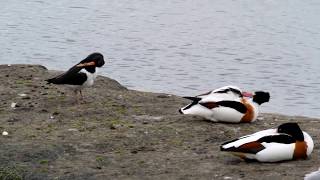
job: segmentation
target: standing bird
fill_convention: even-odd
[[[275,162],[289,160],[302,159],[306,159],[311,153],[313,149],[314,145],[313,141],[311,137],[308,133],[302,131],[297,123],[284,123],[276,129],[271,129],[260,131],[256,133],[250,135],[244,136],[239,138],[225,143],[221,145],[221,151],[231,152],[234,155],[247,160],[256,160],[262,162]]]
[[[216,122],[227,122],[231,123],[248,122],[252,122],[256,120],[258,116],[259,110],[259,106],[264,103],[269,101],[270,95],[268,92],[258,91],[253,94],[252,93],[244,92],[234,86],[226,86],[205,94],[200,95],[193,97],[183,97],[187,99],[192,100],[192,103],[178,110],[182,114],[188,114],[197,115],[203,117],[208,120]]]
[[[86,87],[89,87],[93,85],[96,77],[97,77],[97,68],[98,68],[102,67],[105,63],[104,59],[102,54],[98,53],[93,53],[80,62],[72,67],[66,72],[53,78],[45,80],[50,84],[67,85],[71,86],[77,96],[77,92],[79,92],[82,98],[82,89]]]

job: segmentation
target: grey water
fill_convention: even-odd
[[[309,173],[305,175],[304,180],[319,180],[320,178],[320,170],[316,171]]]
[[[54,1],[36,0],[11,0],[9,1],[0,1],[0,64],[41,64],[50,69],[66,70],[74,64],[86,57],[89,53],[98,51],[105,55],[107,62],[100,73],[115,79],[129,88],[147,91],[161,92],[179,95],[196,95],[226,85],[233,84],[250,91],[260,90],[271,91],[271,101],[261,107],[261,112],[269,112],[303,116],[320,117],[320,75],[319,71],[320,59],[320,1],[316,0],[303,1],[299,0],[157,0],[58,0]]]

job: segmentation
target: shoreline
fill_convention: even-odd
[[[197,93],[193,94],[177,94],[169,92],[152,90],[153,89],[144,89],[140,87],[138,87],[132,86],[128,87],[122,84],[120,81],[116,80],[118,83],[127,88],[131,90],[143,92],[154,93],[168,94],[180,97],[184,96],[197,95]],[[262,113],[269,114],[276,114],[285,116],[289,116],[307,118],[320,119],[320,117],[310,115],[298,115],[298,112],[295,116],[295,114],[293,114],[278,112],[267,111],[266,112],[265,107],[260,108],[265,112]],[[45,67],[49,72],[55,74],[53,73],[61,72],[61,70],[53,69],[52,69]],[[108,76],[107,74],[101,75],[101,72],[99,70],[98,74],[98,76],[105,77],[109,77],[107,78],[113,79],[113,78]],[[39,65],[37,64],[1,64],[4,65],[25,65]],[[207,90],[205,90],[201,92],[205,92]],[[44,65],[40,65],[38,66],[42,66]],[[272,93],[271,96],[272,98]],[[65,70],[67,70],[66,68]],[[100,72],[100,75],[99,73]],[[272,102],[272,99],[271,100]]]
[[[195,116],[180,115],[177,110],[189,101],[178,96],[162,93],[145,92],[127,89],[116,81],[107,77],[99,76],[93,88],[85,89],[83,93],[85,97],[86,103],[76,104],[72,92],[66,87],[54,85],[47,85],[44,80],[57,74],[57,71],[50,71],[39,65],[0,65],[0,73],[2,80],[0,87],[2,105],[0,107],[0,127],[1,133],[5,130],[9,135],[0,137],[2,148],[0,148],[0,176],[7,172],[25,179],[231,179],[302,179],[305,174],[318,170],[320,162],[318,155],[320,151],[318,146],[320,119],[296,116],[292,116],[270,113],[263,113],[256,122],[249,124],[229,124],[209,122]],[[310,134],[316,144],[310,159],[306,160],[291,161],[278,163],[249,163],[242,161],[235,157],[220,152],[219,145],[224,141],[261,130],[271,128],[288,121],[298,122],[302,129]],[[11,107],[12,103],[17,103],[15,108]]]

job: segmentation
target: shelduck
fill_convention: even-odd
[[[197,115],[209,120],[216,122],[226,122],[233,123],[248,122],[252,122],[256,120],[258,116],[259,110],[259,106],[264,103],[269,101],[270,95],[268,92],[258,91],[252,94],[248,92],[242,92],[238,87],[234,86],[227,86],[193,97],[183,97],[192,101],[190,104],[178,110],[182,114],[188,114]]]
[[[250,160],[256,160],[262,162],[275,162],[288,160],[305,159],[311,154],[313,149],[314,145],[313,141],[311,137],[308,133],[302,131],[297,123],[284,123],[276,129],[271,129],[260,131],[256,133],[238,138],[238,139],[223,143],[221,146],[221,151],[229,152],[243,159]]]

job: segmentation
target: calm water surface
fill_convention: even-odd
[[[315,171],[305,175],[304,180],[319,180],[320,178],[320,169],[317,171]]]
[[[44,65],[51,69],[67,70],[72,64],[76,63],[93,51],[98,51],[102,53],[108,58],[108,62],[101,73],[117,80],[130,88],[149,91],[163,92],[181,95],[193,95],[225,85],[234,84],[239,86],[246,90],[263,90],[270,91],[272,96],[270,103],[263,105],[262,112],[275,112],[292,115],[301,115],[315,117],[320,117],[320,75],[319,71],[320,63],[320,1],[316,0],[303,1],[299,0],[261,0],[257,1],[241,0],[93,0],[58,0],[54,1],[36,0],[11,0],[9,1],[0,1],[0,35],[1,39],[0,58],[0,63],[35,63]]]

